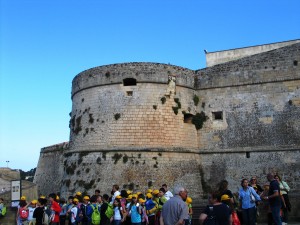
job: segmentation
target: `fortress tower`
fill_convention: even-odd
[[[98,187],[102,193],[110,193],[111,186],[115,183],[119,184],[121,189],[126,188],[142,191],[151,186],[158,188],[165,182],[171,187],[177,184],[186,186],[192,198],[199,199],[220,180],[227,179],[233,192],[237,191],[241,178],[257,175],[264,184],[266,172],[279,172],[290,185],[297,197],[300,191],[295,189],[300,183],[299,177],[300,161],[299,155],[300,139],[300,45],[298,40],[261,47],[261,52],[257,46],[242,49],[225,51],[214,54],[209,52],[212,66],[195,71],[172,65],[156,63],[127,63],[102,66],[83,71],[74,78],[72,84],[72,111],[70,115],[70,142],[42,148],[35,179],[40,191],[45,194],[55,191],[59,191],[66,196],[77,191],[92,193]],[[226,55],[235,55],[232,61]]]

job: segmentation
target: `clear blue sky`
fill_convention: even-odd
[[[126,62],[149,62],[168,63],[192,69],[205,68],[205,56],[203,50],[214,51],[291,40],[300,38],[300,0],[263,1],[259,0],[247,1],[180,0],[122,0],[114,1],[88,0],[84,1],[68,0],[0,0],[0,120],[0,167],[8,166],[14,169],[28,170],[37,166],[40,148],[69,140],[69,114],[71,110],[71,84],[73,77],[83,70],[102,65]]]

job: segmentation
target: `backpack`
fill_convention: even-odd
[[[50,221],[51,221],[48,214],[44,211],[43,213],[42,224],[45,225],[49,225]]]
[[[27,220],[27,219],[29,215],[29,210],[24,207],[20,207],[22,208],[19,208],[19,215],[21,220]]]
[[[109,219],[113,216],[114,212],[113,207],[109,202],[108,205],[108,206],[105,212],[105,214]]]
[[[4,205],[1,211],[1,215],[0,216],[4,217],[6,215],[7,209]]]
[[[219,225],[219,223],[213,210],[213,206],[212,205],[210,206],[209,207],[210,210],[208,215],[207,216],[207,217],[204,222],[203,225]]]
[[[93,212],[91,216],[92,222],[93,225],[99,225],[100,223],[101,217],[100,213],[98,209],[98,208],[97,204],[95,208],[94,205],[91,204],[91,206],[93,210]]]
[[[51,209],[50,209],[47,207],[45,207],[43,213],[42,224],[45,225],[49,225],[49,224],[51,221],[52,220],[51,217],[52,214]]]

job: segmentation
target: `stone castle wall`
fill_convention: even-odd
[[[231,49],[229,50],[220,51],[212,52],[207,52],[206,55],[206,66],[209,67],[219,64],[224,63],[242,58],[252,55],[258,54],[276,49],[300,42],[299,38],[298,40],[295,40],[280,42],[269,44],[260,45],[248,47]]]
[[[41,151],[34,179],[34,183],[36,183],[38,191],[40,195],[47,195],[54,192],[55,193],[60,191],[62,183],[63,170],[64,170],[63,162],[64,156],[63,152],[69,147],[67,142],[55,145],[43,148]]]
[[[97,187],[108,194],[112,185],[117,182],[123,188],[132,188],[143,192],[150,186],[158,188],[163,183],[168,183],[170,188],[179,183],[187,187],[192,198],[200,199],[222,179],[228,179],[233,191],[237,189],[241,178],[256,175],[265,183],[265,174],[272,171],[281,173],[292,186],[291,195],[298,196],[299,192],[296,188],[300,183],[299,177],[300,113],[300,43],[222,64],[195,71],[170,65],[153,63],[128,63],[96,67],[78,74],[73,80],[72,93],[73,106],[70,116],[70,141],[67,147],[46,148],[42,150],[35,180],[44,192],[50,191],[46,184],[50,182],[56,183],[51,189],[56,188],[66,195],[79,191],[92,193]],[[187,119],[187,115],[191,117],[203,111],[208,118],[202,129],[197,130]],[[135,79],[136,85],[125,86],[127,78]],[[193,100],[196,95],[200,100],[197,106]],[[169,80],[176,78],[175,87]]]
[[[181,105],[181,109],[187,110],[189,108],[194,110],[193,101],[193,91],[181,87],[177,88],[178,95],[165,96],[167,84],[160,84],[138,83],[136,86],[124,86],[120,84],[90,88],[78,93],[73,96],[73,107],[71,117],[70,151],[75,151],[105,149],[125,149],[158,148],[197,148],[197,144],[195,141],[197,138],[197,132],[191,124],[184,123],[182,113],[175,114],[172,108],[178,106],[174,99],[177,98]],[[126,91],[132,91],[132,96],[127,96]],[[163,104],[161,98],[166,98]],[[81,127],[79,132],[76,130]]]
[[[68,153],[64,161],[64,172],[61,191],[63,195],[67,196],[77,191],[86,191],[92,195],[94,189],[100,189],[102,194],[106,193],[110,193],[113,184],[118,183],[121,189],[131,189],[144,192],[150,187],[160,187],[163,183],[174,184],[180,184],[189,187],[191,192],[198,198],[202,192],[200,181],[199,160],[199,155],[192,153],[181,153],[157,151],[143,151],[113,151],[107,152],[103,151],[84,153]]]

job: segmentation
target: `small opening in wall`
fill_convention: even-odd
[[[295,67],[296,66],[298,65],[298,61],[296,60],[295,59],[293,63]]]
[[[218,111],[216,112],[212,112],[212,116],[213,120],[223,120],[223,112],[222,111]]]
[[[192,120],[194,115],[186,113],[185,115],[184,113],[184,123],[188,123],[192,124]]]
[[[246,152],[246,158],[250,158],[250,152]]]
[[[126,86],[133,86],[137,85],[136,79],[132,78],[127,78],[123,80],[123,85]]]
[[[126,92],[127,96],[132,96],[133,95],[133,91],[128,91]]]

